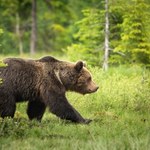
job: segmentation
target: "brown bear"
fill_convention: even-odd
[[[70,120],[70,121],[78,123],[83,123],[87,124],[92,120],[88,119],[84,119],[69,103],[65,95],[66,91],[74,91],[83,94],[92,93],[97,91],[98,87],[92,80],[91,73],[87,70],[82,61],[78,61],[77,63],[74,63],[58,60],[51,56],[47,56],[37,60],[29,60],[18,58],[7,58],[2,61],[7,65],[4,67],[0,67],[0,78],[2,79],[2,83],[0,85],[0,116],[3,118],[8,116],[13,117],[16,109],[16,102],[28,101],[28,105],[27,112],[29,119],[34,119],[41,120],[47,105],[50,111],[51,112],[62,119]]]

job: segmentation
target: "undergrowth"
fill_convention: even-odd
[[[0,119],[0,149],[5,150],[39,150],[53,149],[58,150],[121,150],[131,149],[136,150],[150,150],[150,77],[150,71],[138,66],[132,66],[128,67],[122,66],[116,68],[110,68],[108,72],[104,72],[98,68],[89,67],[95,81],[100,87],[97,93],[87,95],[83,96],[72,92],[67,93],[67,96],[70,102],[85,118],[89,118],[93,120],[89,125],[74,124],[68,121],[61,120],[47,111],[44,116],[42,122],[33,121],[29,121],[26,114],[26,103],[21,103],[17,104],[17,110],[14,119],[8,118]]]

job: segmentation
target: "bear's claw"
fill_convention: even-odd
[[[83,123],[85,124],[89,124],[92,120],[90,119],[85,119]]]

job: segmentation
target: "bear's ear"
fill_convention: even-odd
[[[85,64],[81,61],[78,61],[75,66],[76,71],[80,72],[82,69],[84,65]]]
[[[86,67],[87,65],[85,61],[83,61],[83,66]]]

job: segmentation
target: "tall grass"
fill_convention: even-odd
[[[150,150],[150,71],[138,66],[131,66],[129,67],[121,66],[116,68],[110,68],[108,72],[104,72],[98,68],[90,68],[94,79],[100,87],[99,91],[97,93],[83,96],[72,92],[67,93],[67,96],[70,102],[84,117],[93,119],[92,123],[88,125],[73,124],[67,121],[63,121],[51,114],[47,111],[41,123],[34,121],[29,121],[26,114],[26,103],[17,104],[17,111],[14,119],[7,118],[3,119],[0,119],[0,149],[7,150],[5,149],[16,150],[42,150],[54,149],[57,150],[128,150]]]

